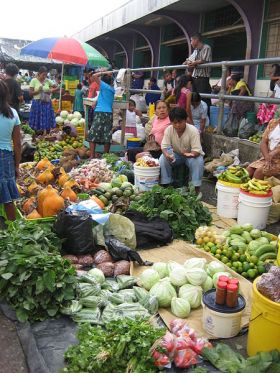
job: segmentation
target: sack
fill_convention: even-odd
[[[153,248],[159,246],[163,246],[173,241],[173,233],[167,221],[158,217],[148,218],[143,214],[136,211],[127,211],[124,216],[131,220],[135,226],[136,237],[137,243],[136,249],[144,249]]]
[[[154,263],[147,261],[143,261],[139,254],[136,251],[132,250],[114,237],[112,236],[107,236],[105,240],[106,248],[107,246],[108,250],[114,261],[124,260],[129,261],[135,261],[140,265],[151,265]]]
[[[267,221],[267,225],[273,224],[279,222],[280,218],[280,203],[275,203],[273,202],[270,208]]]
[[[248,121],[248,119],[244,118],[240,121],[240,122],[238,134],[238,137],[242,139],[249,139],[250,136],[254,135],[257,131],[255,124]]]
[[[62,248],[63,252],[67,254],[80,255],[97,252],[97,250],[94,246],[92,230],[92,225],[93,225],[91,217],[87,212],[83,211],[75,211],[75,214],[70,214],[65,211],[60,212],[54,225],[54,230],[58,237],[64,240],[62,244]]]
[[[224,135],[228,136],[229,137],[237,137],[238,133],[239,125],[239,121],[237,115],[233,113],[231,111],[224,125],[223,131]]]

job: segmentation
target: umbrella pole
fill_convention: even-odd
[[[64,74],[64,62],[62,63],[61,78],[60,90],[59,95],[59,112],[61,109],[62,93],[63,78]]]

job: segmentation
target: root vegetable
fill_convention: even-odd
[[[130,262],[128,261],[122,260],[115,263],[114,273],[114,276],[123,275],[129,275],[130,273]]]
[[[111,262],[104,262],[97,265],[98,270],[99,269],[104,273],[105,277],[111,277],[115,274],[114,273],[115,264]]]
[[[113,262],[113,260],[110,254],[105,250],[100,250],[94,255],[93,259],[95,264],[98,264],[96,265],[106,262]]]

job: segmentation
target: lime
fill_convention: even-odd
[[[225,256],[223,256],[221,261],[225,264],[228,263],[229,259]]]
[[[216,254],[222,254],[222,250],[221,249],[217,249],[216,252]]]
[[[249,269],[247,272],[248,276],[250,279],[254,279],[255,278],[257,274],[257,270],[255,269]]]
[[[223,255],[227,256],[228,254],[228,250],[227,249],[223,249],[222,252]]]
[[[241,255],[239,259],[241,261],[239,262],[243,262],[242,263],[246,261],[247,257],[246,259],[246,255]]]
[[[212,247],[216,245],[212,242],[208,242],[207,245],[207,246],[211,248]]]
[[[251,256],[250,258],[250,262],[254,264],[257,264],[259,259],[258,258],[257,256]]]
[[[266,272],[266,270],[264,266],[263,265],[259,265],[258,263],[257,269],[259,274],[262,274]]]
[[[215,257],[218,259],[222,258],[221,257],[221,255],[219,254],[215,254]]]
[[[255,267],[256,266],[252,263],[249,263],[250,269],[254,269]]]
[[[230,269],[232,267],[232,263],[230,262],[226,263],[226,264]]]
[[[232,267],[234,268],[238,268],[239,267],[238,262],[234,261],[233,263],[232,261]]]
[[[210,252],[211,249],[209,248],[211,247],[205,246],[204,249],[206,252]]]
[[[235,262],[236,260],[237,262],[240,256],[238,253],[235,253],[232,257],[232,261],[234,261]]]
[[[248,278],[248,276],[247,272],[242,272],[241,275],[246,278]]]
[[[211,253],[214,254],[216,254],[217,249],[216,248],[214,245],[211,249]]]
[[[250,266],[248,262],[243,262],[243,266],[242,264],[243,268],[243,271],[247,272],[250,268]]]
[[[241,274],[243,270],[242,267],[239,267],[235,269],[236,271],[236,272]]]

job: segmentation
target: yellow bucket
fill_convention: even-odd
[[[280,234],[278,237],[278,246],[277,244],[278,249],[277,260],[275,264],[278,266],[280,266]]]
[[[256,286],[259,278],[254,280],[253,286],[252,309],[250,318],[248,339],[247,346],[247,352],[249,356],[254,356],[257,352],[266,351],[270,351],[274,349],[280,350],[280,304],[272,301],[262,295],[258,290]]]

